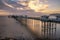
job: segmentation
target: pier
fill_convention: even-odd
[[[45,40],[59,40],[59,39],[57,39],[57,37],[56,37],[56,28],[58,23],[60,23],[60,21],[59,22],[54,20],[54,21],[53,20],[50,20],[48,19],[48,20],[46,20],[42,18],[39,18],[39,17],[29,17],[26,15],[25,16],[11,16],[18,21],[23,25],[26,26],[31,32],[33,32],[34,34],[36,34],[37,37]],[[41,27],[39,28],[39,27]],[[31,23],[31,24],[30,23]],[[31,26],[30,26],[31,25]],[[40,33],[39,33],[40,32]]]
[[[60,40],[60,4],[59,6],[60,0],[37,0],[39,1],[35,0],[0,0],[0,40]]]
[[[11,16],[1,16],[0,19],[0,39],[3,40],[12,40],[10,39],[15,40],[59,40],[60,38],[60,37],[57,36],[58,32],[57,34],[57,26],[59,23],[60,22],[55,22],[48,20],[50,21],[46,20],[43,20],[39,17],[28,17],[27,15],[23,16],[19,15],[21,16],[9,15]]]

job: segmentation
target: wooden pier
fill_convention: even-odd
[[[22,24],[26,26],[27,28],[29,26],[27,21],[29,20],[27,19],[32,19],[33,24],[32,22],[33,26],[34,26],[35,25],[35,21],[33,20],[37,20],[38,22],[38,20],[42,23],[39,23],[41,28],[43,28],[41,30],[42,32],[41,33],[43,36],[42,35],[43,38],[41,39],[52,40],[57,40],[56,35],[56,27],[57,23],[60,23],[60,20],[59,22],[54,20],[53,22],[53,20],[45,19],[38,17],[28,17],[27,15],[25,16],[11,16]],[[41,38],[38,33],[37,35],[36,33],[37,36]],[[32,31],[29,27],[28,30],[29,28],[32,32],[33,30]],[[39,31],[39,30],[38,29],[38,31]],[[42,34],[42,33],[43,33],[44,34]],[[33,27],[33,28],[34,28],[34,27]]]

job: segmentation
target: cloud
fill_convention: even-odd
[[[29,0],[28,7],[29,7],[36,12],[40,12],[40,10],[43,11],[48,8],[48,4],[43,4],[43,2],[39,3],[41,2],[38,0],[33,0],[35,1],[32,0],[30,2]],[[47,0],[43,0],[45,1]]]
[[[25,10],[27,8],[31,10],[34,10],[35,12],[39,12],[43,11],[47,9],[49,5],[44,3],[49,1],[47,0],[21,0],[23,1],[19,0],[21,2],[17,2],[17,3],[22,5],[25,6]]]
[[[2,1],[5,5],[9,7],[14,8],[13,6],[8,4],[4,1]]]
[[[39,12],[43,11],[48,8],[48,4],[42,4],[44,3],[39,0],[16,0],[5,2],[8,0],[3,0],[2,2],[7,6],[11,8],[14,8],[18,10],[22,9],[26,10],[24,9],[34,10],[35,12]],[[48,0],[44,0],[42,1],[46,1]]]
[[[21,1],[16,1],[18,2],[14,1],[16,2],[12,1],[13,2],[6,0],[2,0],[2,1],[4,4],[6,6],[10,7],[9,9],[8,7],[9,10],[6,9],[8,8],[5,9],[6,10],[8,11],[11,9],[12,10],[16,10],[21,12],[21,10],[24,11],[25,10],[30,10],[28,11],[32,10],[34,11],[32,12],[42,12],[48,8],[48,4],[43,4],[43,2],[36,0],[32,1],[34,0]],[[11,12],[13,11],[9,11]],[[5,7],[4,6],[4,8],[5,8]],[[27,11],[26,11],[26,12],[27,12]]]
[[[43,0],[46,2],[48,2],[48,0]]]
[[[49,10],[44,10],[43,13],[51,14],[54,13],[60,13],[60,10],[53,10],[49,9],[51,10],[47,9]]]
[[[2,0],[0,0],[0,8],[1,10],[4,6],[4,3],[3,5]]]

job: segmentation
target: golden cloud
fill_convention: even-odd
[[[49,10],[44,10],[43,13],[51,14],[54,13],[60,13],[60,10],[51,10],[47,9]]]
[[[39,3],[41,2],[38,0],[31,0],[30,2],[29,0],[28,7],[30,8],[36,12],[44,11],[44,10],[48,8],[48,4],[43,4],[43,2]],[[43,0],[46,1],[48,0]]]

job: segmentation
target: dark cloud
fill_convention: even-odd
[[[3,5],[2,0],[0,0],[0,9],[4,7],[4,3]]]
[[[0,1],[0,5],[2,5],[2,4],[1,0]]]

